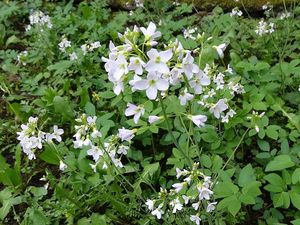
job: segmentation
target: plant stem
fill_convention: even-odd
[[[181,153],[187,161],[187,162],[191,168],[192,166],[192,165],[191,161],[185,153],[181,148],[178,143],[171,129],[168,118],[167,116],[165,107],[163,103],[161,95],[157,95],[159,96],[160,105],[161,105],[164,117],[165,120],[167,125],[167,128],[172,138],[174,143],[177,148]]]

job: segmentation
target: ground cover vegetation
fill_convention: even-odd
[[[199,11],[190,4],[165,1],[135,2],[136,7],[129,11],[110,7],[105,0],[85,1],[51,1],[30,0],[26,1],[0,1],[0,123],[0,219],[2,224],[144,224],[258,224],[262,225],[285,224],[300,225],[300,107],[300,31],[299,27],[300,7],[295,3],[275,8],[270,3],[255,12],[237,8],[227,11],[217,6],[212,12]]]

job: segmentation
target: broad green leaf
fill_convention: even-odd
[[[238,180],[238,184],[240,187],[244,187],[248,184],[256,180],[256,178],[254,172],[255,172],[252,167],[251,164],[249,164],[243,168],[240,173]]]
[[[278,155],[280,156],[276,156],[272,161],[267,164],[265,171],[269,172],[272,171],[277,171],[292,167],[296,164],[292,161],[290,156],[288,155]]]

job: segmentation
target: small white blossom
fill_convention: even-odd
[[[132,116],[133,114],[134,118],[134,123],[137,124],[141,116],[144,115],[145,111],[146,110],[142,107],[144,106],[137,106],[133,104],[129,103],[127,103],[127,107],[125,111],[125,115],[128,116]]]
[[[228,105],[226,104],[226,100],[224,99],[220,99],[218,102],[211,107],[210,107],[209,111],[214,114],[215,117],[219,119],[221,115],[221,113],[227,109],[228,109]]]
[[[157,219],[161,219],[161,218],[164,213],[164,211],[162,209],[163,205],[161,203],[158,208],[157,208],[151,212],[152,214],[153,215],[157,217]]]
[[[187,92],[187,88],[184,88],[186,89],[182,92],[180,94],[178,98],[179,98],[181,106],[182,105],[186,105],[187,101],[189,101],[193,99],[194,97],[195,96]]]
[[[124,127],[120,129],[118,129],[118,137],[123,141],[129,141],[127,142],[131,141],[131,140],[134,136],[135,131],[133,130],[125,129]]]
[[[63,37],[61,42],[58,44],[60,52],[61,51],[62,52],[66,52],[66,48],[71,47],[71,42],[69,41],[68,40],[66,37]]]
[[[174,189],[176,193],[180,192],[186,184],[187,183],[183,182],[181,183],[176,183],[171,186],[174,188]]]
[[[217,46],[213,46],[216,50],[220,58],[224,58],[224,52],[227,46],[228,45],[224,43]]]
[[[73,61],[78,59],[78,57],[76,53],[75,52],[71,52],[73,53],[69,54],[70,60]]]
[[[64,171],[67,167],[67,166],[64,162],[60,160],[59,170],[60,169],[62,171]]]
[[[150,22],[147,28],[147,29],[143,27],[140,28],[140,29],[144,35],[145,37],[145,41],[151,46],[153,46],[157,44],[158,43],[154,40],[160,37],[161,36],[161,32],[160,31],[156,31],[156,25],[152,22]]]
[[[190,218],[191,221],[196,223],[196,225],[200,225],[201,219],[198,215],[191,215]]]
[[[201,127],[205,126],[205,122],[207,121],[207,117],[204,115],[198,115],[194,116],[190,115],[187,117],[192,120],[195,125],[200,128]]]
[[[183,209],[183,206],[180,202],[178,198],[175,199],[170,202],[170,204],[173,208],[173,209],[172,213],[176,213],[176,211],[179,211]]]
[[[154,205],[155,201],[148,199],[147,199],[146,203],[145,203],[150,211],[152,211],[154,209]]]
[[[207,211],[208,213],[213,211],[215,208],[215,204],[216,206],[217,202],[211,202],[213,203],[209,203],[206,209],[206,213]]]
[[[155,116],[149,116],[148,118],[148,122],[151,124],[161,119],[161,117]]]

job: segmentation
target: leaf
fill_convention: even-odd
[[[273,139],[276,140],[278,139],[278,131],[277,130],[270,126],[268,126],[266,130],[266,134],[268,137]]]
[[[64,98],[60,96],[55,96],[53,100],[54,107],[56,112],[60,114],[65,118],[63,119],[69,120],[74,117],[73,112],[73,111],[69,102],[69,101]]]
[[[45,146],[45,150],[39,155],[39,158],[48,163],[51,164],[55,165],[59,165],[60,161],[58,155],[57,157],[57,152],[56,152],[54,147],[49,144]]]
[[[293,172],[292,177],[292,183],[295,184],[298,182],[300,182],[300,168],[295,168],[297,169]]]
[[[61,74],[63,74],[73,63],[72,61],[66,60],[62,60],[54,64],[47,67],[48,70],[51,71],[55,71],[54,75]]]
[[[277,171],[285,169],[291,167],[292,167],[296,164],[290,159],[292,158],[288,155],[280,155],[278,156],[277,156],[271,161],[267,164],[265,171],[268,172],[273,171]]]
[[[90,102],[87,102],[85,106],[85,111],[88,115],[93,116],[97,115],[96,114],[96,109],[94,105]]]
[[[291,200],[291,201],[294,207],[296,207],[299,211],[300,209],[300,194],[296,193],[296,191],[294,190],[290,191],[289,193]]]
[[[240,173],[238,181],[238,185],[241,187],[243,187],[252,182],[253,181],[257,180],[256,179],[253,168],[252,168],[251,164],[249,164],[243,168]]]
[[[286,192],[282,192],[280,193],[274,194],[272,198],[274,205],[274,207],[281,207],[288,208],[290,204],[290,197],[288,193]]]
[[[217,207],[218,207],[218,210],[220,210],[224,208],[227,208],[230,213],[234,216],[235,216],[240,209],[241,207],[241,203],[234,194],[233,196],[231,196],[227,197],[220,201]]]

